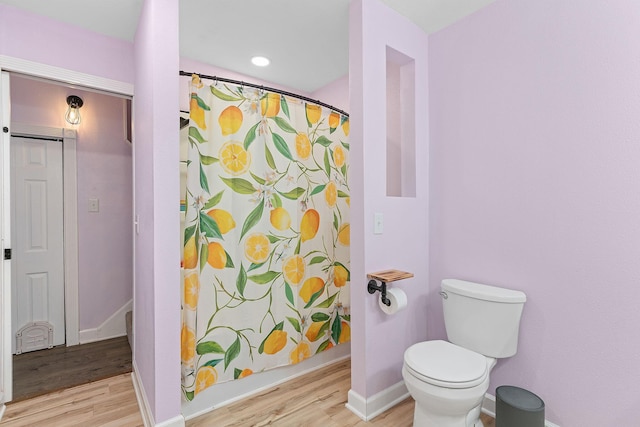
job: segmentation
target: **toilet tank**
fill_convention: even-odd
[[[442,281],[441,292],[446,330],[449,341],[455,344],[493,358],[503,358],[515,355],[517,351],[520,320],[526,296],[523,292],[460,280],[452,279],[446,279]]]

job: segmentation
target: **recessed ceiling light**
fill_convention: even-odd
[[[251,57],[251,61],[254,65],[262,67],[269,65],[270,61],[268,58],[260,56],[256,56],[252,58]]]

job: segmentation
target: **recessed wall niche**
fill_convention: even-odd
[[[416,173],[415,90],[415,63],[414,59],[388,46],[386,50],[386,155],[386,190],[387,196],[400,197],[416,197]]]

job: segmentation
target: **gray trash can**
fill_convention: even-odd
[[[531,392],[521,388],[513,386],[499,386],[496,390],[496,427],[544,427],[545,423],[545,417],[544,412],[545,404],[538,396]]]

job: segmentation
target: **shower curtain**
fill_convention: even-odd
[[[207,86],[194,74],[191,85],[186,194],[186,210],[184,227],[181,349],[183,393],[188,400],[213,384],[239,379],[264,370],[295,363],[350,340],[349,287],[350,278],[349,247],[350,241],[348,167],[349,118],[315,104],[265,90],[216,82]]]

